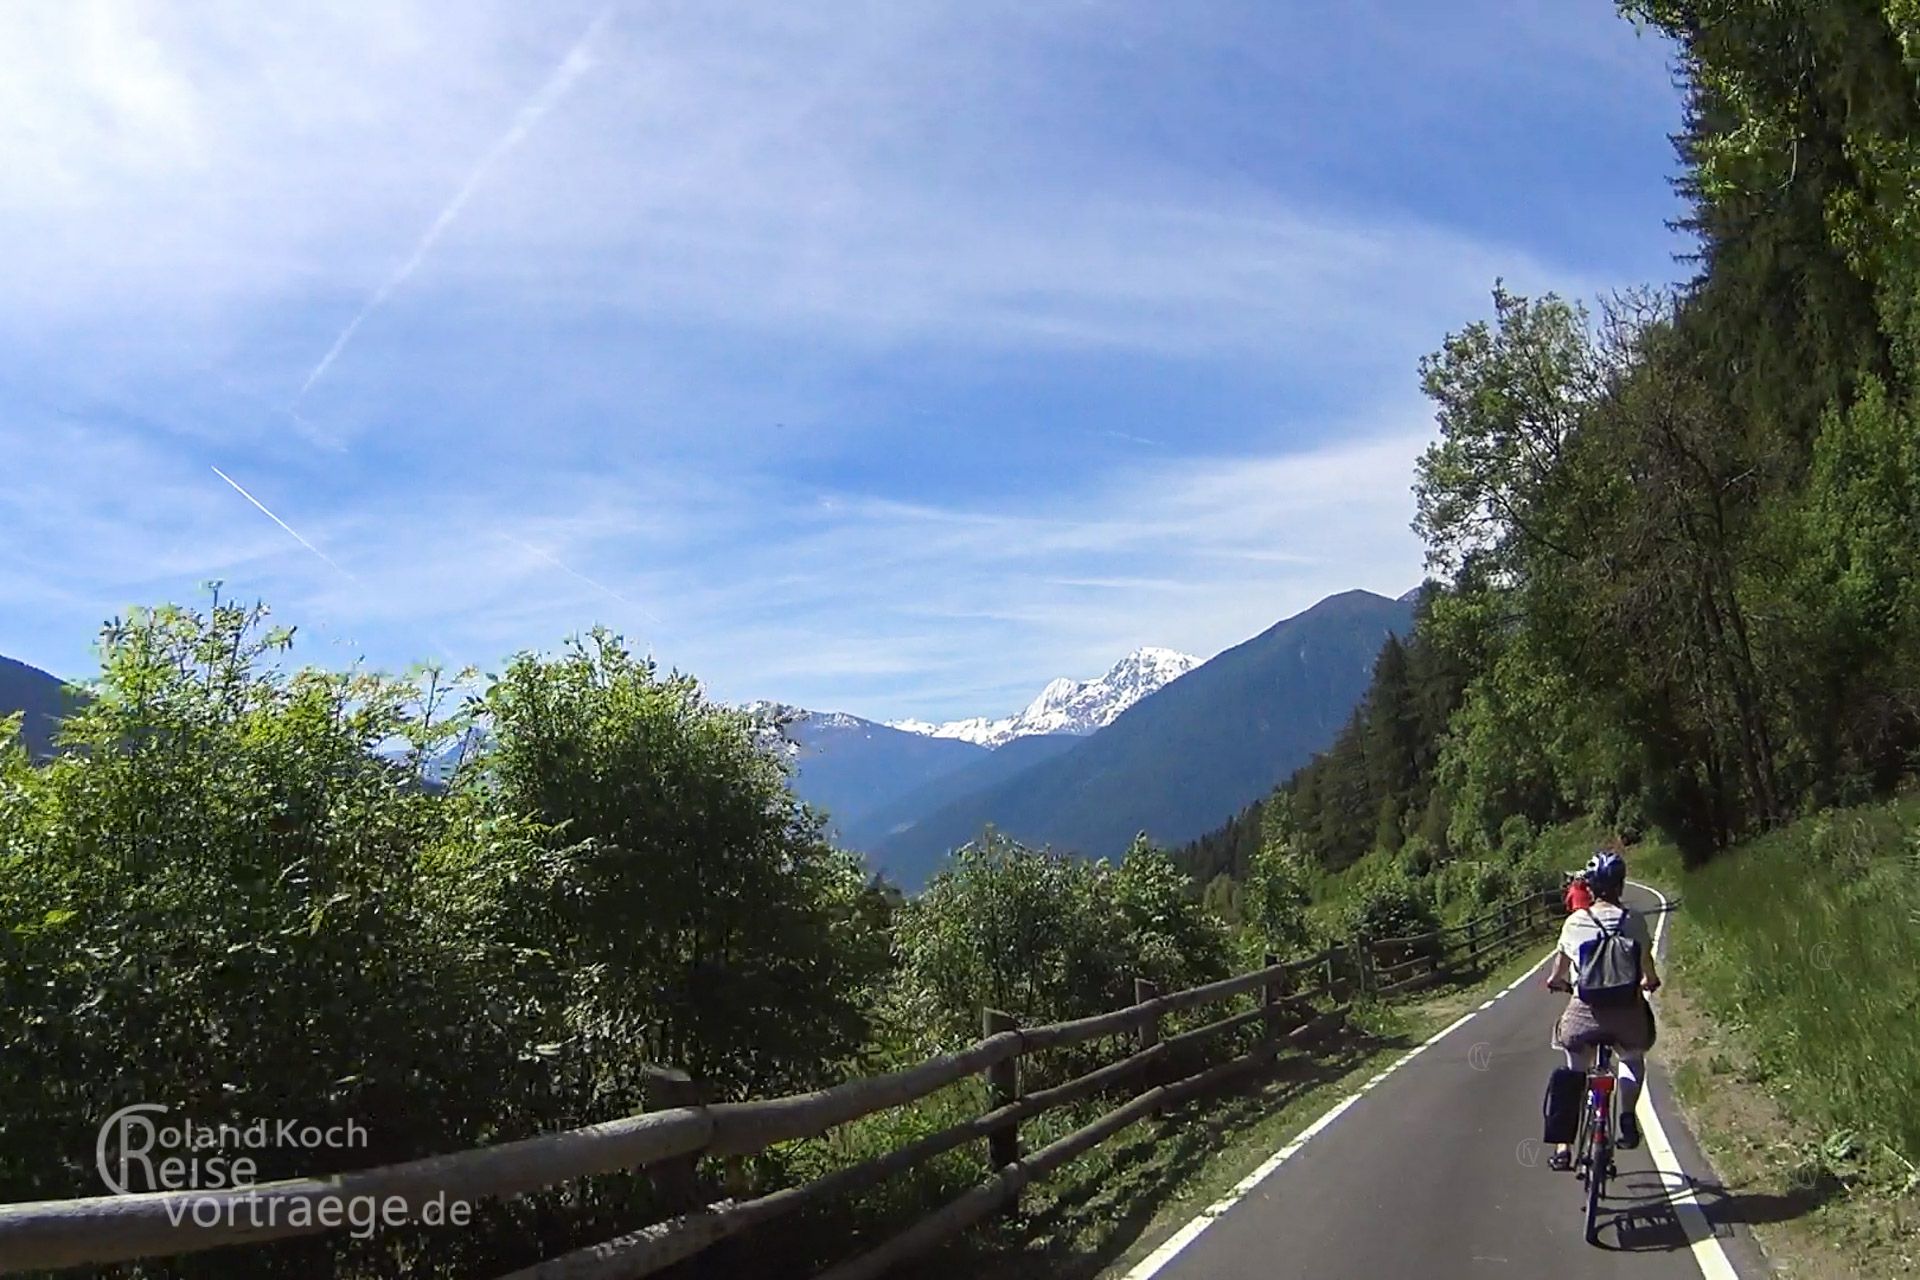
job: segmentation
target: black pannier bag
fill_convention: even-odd
[[[1581,1113],[1586,1075],[1581,1069],[1562,1067],[1554,1070],[1549,1079],[1543,1104],[1543,1141],[1555,1144],[1571,1144],[1576,1138]]]

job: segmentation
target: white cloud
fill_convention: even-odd
[[[1421,554],[1410,530],[1412,465],[1428,434],[1403,415],[1388,433],[1314,451],[1187,460],[1173,466],[1112,472],[1039,515],[981,507],[936,507],[842,496],[808,534],[740,555],[731,585],[711,586],[684,600],[689,636],[733,697],[777,695],[883,718],[1004,710],[965,699],[991,687],[1009,707],[1056,674],[1092,675],[1130,648],[1149,643],[1210,655],[1333,593],[1358,586],[1397,596],[1418,582]],[[834,565],[834,576],[787,597],[769,584],[787,572]],[[733,672],[780,675],[780,687],[743,687]],[[860,656],[862,663],[811,664],[815,651]],[[941,687],[966,691],[960,700],[927,705]],[[885,675],[912,671],[914,680],[890,687]]]
[[[42,590],[67,610],[84,600],[100,619],[125,604],[187,598],[203,578],[223,578],[230,592],[266,597],[284,619],[366,642],[354,648],[391,667],[434,656],[491,664],[515,648],[546,648],[602,620],[733,698],[775,696],[883,717],[991,712],[1022,701],[1052,675],[1092,675],[1129,648],[1151,643],[1209,655],[1334,592],[1358,585],[1393,594],[1413,585],[1420,559],[1408,525],[1411,464],[1425,433],[1406,429],[1310,452],[1210,458],[1106,472],[1037,514],[994,506],[938,506],[813,492],[762,479],[723,505],[697,475],[548,477],[529,485],[513,513],[485,494],[374,516],[328,514],[294,491],[261,498],[341,566],[336,573],[210,475],[153,444],[115,440],[75,427],[36,432],[25,466],[71,465],[88,483],[0,499],[7,562],[28,570],[5,594],[17,603]]]
[[[365,303],[423,266],[424,307],[597,306],[649,320],[680,316],[889,344],[929,334],[1000,344],[1110,345],[1187,353],[1333,346],[1355,322],[1410,332],[1430,319],[1433,300],[1484,286],[1496,271],[1545,279],[1547,271],[1436,227],[1304,209],[1198,172],[1155,170],[1090,186],[1058,172],[1060,156],[1002,127],[1025,110],[1097,135],[1096,104],[1049,101],[1043,84],[1006,82],[1047,53],[1061,23],[967,24],[961,4],[788,6],[631,4],[592,36],[601,66],[580,84],[582,8],[548,15],[505,6],[394,4],[353,11],[242,4],[180,8],[90,0],[71,6],[9,6],[0,17],[0,56],[21,72],[0,89],[0,228],[30,250],[0,262],[0,298],[31,302],[32,326],[123,327],[130,316],[167,323],[155,364],[166,363],[186,324],[208,355],[279,360],[288,393],[329,362],[331,343]],[[301,319],[304,351],[277,324],[272,348],[260,346],[262,311],[302,299],[339,311]],[[548,117],[529,141],[528,98]]]
[[[217,577],[391,664],[441,648],[484,661],[605,619],[739,698],[775,695],[889,717],[1007,711],[1054,674],[1091,674],[1137,643],[1212,653],[1337,589],[1404,590],[1418,572],[1406,487],[1426,415],[1381,387],[1483,300],[1491,278],[1588,292],[1581,274],[1401,210],[1336,207],[1124,133],[1067,63],[1167,37],[1204,42],[1207,23],[1146,5],[1044,6],[959,0],[798,5],[397,0],[366,6],[75,0],[0,6],[0,315],[0,375],[16,392],[0,433],[11,484],[0,488],[0,599],[60,628]],[[873,477],[922,445],[908,399],[934,405],[990,455],[1007,436],[931,376],[1117,359],[1199,384],[1260,385],[1273,422],[1260,430],[1084,413],[1059,424],[1075,452],[1053,493],[962,501]],[[218,483],[222,467],[352,576],[335,574]],[[0,651],[56,652],[38,629],[0,634]],[[875,369],[911,388],[874,391]]]

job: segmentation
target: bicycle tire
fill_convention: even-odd
[[[1606,1130],[1595,1123],[1595,1136],[1599,1141],[1589,1141],[1586,1190],[1585,1239],[1589,1245],[1599,1245],[1599,1222],[1600,1206],[1612,1156],[1612,1145],[1606,1134]],[[1597,1120],[1589,1109],[1589,1122]]]

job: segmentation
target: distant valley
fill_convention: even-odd
[[[979,836],[988,824],[1020,840],[1095,856],[1117,856],[1141,830],[1162,843],[1177,844],[1212,829],[1330,745],[1367,687],[1375,659],[1388,634],[1404,634],[1412,627],[1413,601],[1354,591],[1335,596],[1206,662],[1158,648],[1131,653],[1096,681],[1055,680],[1019,715],[935,724],[913,720],[884,724],[852,716],[756,704],[760,714],[784,717],[797,794],[827,814],[835,840],[868,856],[875,868],[910,891],[922,886],[950,850]]]
[[[792,764],[795,794],[826,814],[835,837],[848,847],[864,851],[889,832],[908,825],[925,813],[1016,774],[1028,766],[1069,749],[1112,722],[1133,705],[1201,664],[1198,658],[1161,648],[1144,648],[1127,655],[1101,676],[1088,680],[1054,679],[1020,713],[997,719],[981,717],[941,724],[912,720],[883,723],[840,712],[816,711],[763,700],[745,709],[782,740]]]
[[[989,824],[1021,841],[1093,856],[1118,856],[1140,831],[1162,844],[1177,844],[1211,830],[1331,744],[1368,686],[1374,661],[1389,634],[1403,634],[1412,627],[1413,602],[1356,591],[1334,596],[1203,664],[1135,703],[1102,730],[1017,772],[881,832],[855,826],[853,843],[884,873],[911,890],[924,883],[950,849],[976,837]]]

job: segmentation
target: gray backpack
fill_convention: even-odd
[[[1582,943],[1574,966],[1574,985],[1579,999],[1590,1006],[1603,1007],[1626,1005],[1637,999],[1641,974],[1640,943],[1617,928],[1610,930],[1590,909],[1586,913],[1599,930],[1599,936]],[[1623,927],[1626,919],[1624,912],[1620,922]]]

